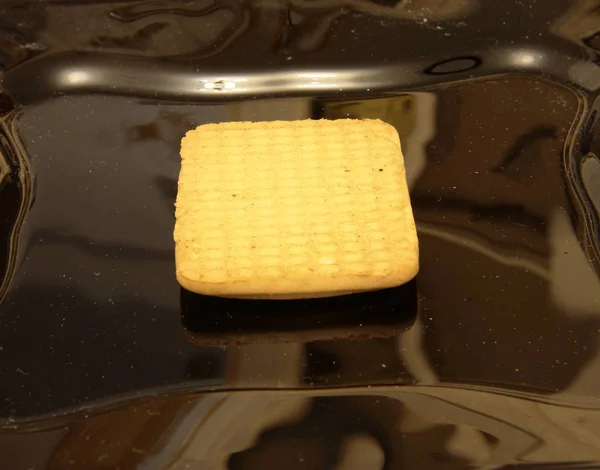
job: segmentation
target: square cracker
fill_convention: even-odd
[[[393,127],[379,120],[303,120],[266,122],[235,122],[203,125],[185,134],[181,148],[182,165],[179,178],[174,235],[177,279],[184,288],[197,293],[224,297],[275,298],[323,297],[398,286],[412,279],[418,272],[418,243],[398,134]]]

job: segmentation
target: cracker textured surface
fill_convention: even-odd
[[[175,231],[177,280],[185,289],[202,294],[233,297],[292,298],[329,296],[396,286],[411,280],[418,271],[418,244],[398,135],[394,128],[378,120],[302,120],[304,121],[242,122],[203,125],[185,134],[181,148],[182,165],[177,198]]]

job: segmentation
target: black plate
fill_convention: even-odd
[[[507,468],[542,465],[546,468],[589,468],[600,463],[599,369],[600,295],[598,230],[600,170],[597,91],[600,87],[600,7],[594,0],[499,1],[495,0],[327,1],[104,2],[18,1],[0,0],[0,194],[3,279],[0,290],[0,468],[283,468]],[[378,117],[394,125],[401,137],[420,242],[420,274],[399,296],[367,296],[355,304],[301,303],[287,316],[239,304],[187,296],[175,281],[172,236],[181,136],[201,123],[237,120],[307,119]]]
[[[417,316],[418,306],[416,283],[412,281],[401,287],[336,297],[296,300],[248,300],[220,298],[195,294],[181,288],[181,306],[182,324],[188,338],[197,344],[215,346],[269,343],[310,342],[317,340],[350,338],[364,340],[379,337],[392,337],[410,328]]]

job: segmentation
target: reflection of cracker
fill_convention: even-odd
[[[201,346],[220,346],[258,344],[306,343],[317,341],[348,340],[358,340],[383,339],[393,337],[405,331],[409,328],[400,324],[398,325],[368,325],[361,327],[356,326],[351,328],[337,329],[331,328],[311,330],[310,329],[291,332],[256,332],[246,333],[233,331],[219,334],[184,330],[187,340],[194,344]]]
[[[182,164],[177,202],[175,232],[177,277],[182,286],[194,292],[211,295],[238,297],[318,297],[398,286],[412,279],[418,271],[418,245],[398,135],[394,128],[378,120],[307,120],[288,122],[208,124],[190,131],[182,141]]]
[[[232,299],[194,294],[185,289],[181,289],[181,307],[182,323],[187,337],[191,342],[202,345],[256,344],[267,343],[308,342],[323,340],[360,340],[391,337],[410,328],[416,317],[418,309],[416,282],[412,281],[399,287],[351,295],[317,299],[279,300],[260,300]]]
[[[597,7],[597,0],[578,0],[568,3],[568,7],[562,15],[555,19],[550,26],[550,31],[559,36],[581,43],[586,38],[591,37],[600,32],[600,28],[598,19],[599,15],[595,10]]]

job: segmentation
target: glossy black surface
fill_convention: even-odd
[[[444,0],[316,2],[12,2],[0,0],[0,195],[3,280],[0,289],[0,462],[11,468],[273,468],[469,468],[509,468],[544,463],[559,468],[589,468],[600,460],[599,376],[600,292],[599,270],[600,140],[597,94],[600,84],[600,4],[595,1]],[[302,119],[306,118],[377,117],[395,125],[401,137],[420,242],[421,271],[413,284],[351,303],[282,304],[267,309],[198,297],[182,291],[175,280],[172,235],[181,136],[197,124],[230,120]],[[301,412],[267,411],[292,400]],[[202,421],[218,401],[220,419]],[[253,422],[256,428],[242,437],[233,434]],[[358,452],[347,443],[358,435]],[[38,461],[27,449],[40,448]]]
[[[181,306],[182,324],[188,338],[201,345],[221,346],[266,343],[279,343],[350,338],[364,340],[380,337],[392,337],[411,327],[418,313],[418,303],[416,285],[414,280],[402,286],[379,291],[321,299],[307,299],[291,301],[226,299],[195,294],[181,288]]]

